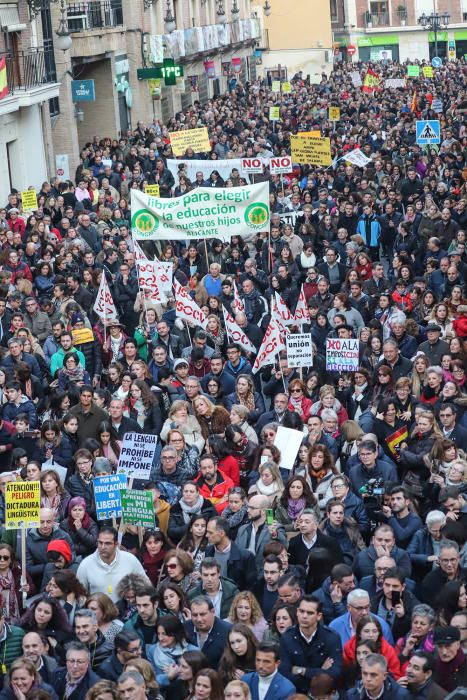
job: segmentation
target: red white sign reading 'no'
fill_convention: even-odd
[[[290,156],[284,156],[282,157],[274,157],[270,158],[270,171],[271,175],[292,173],[292,160]]]

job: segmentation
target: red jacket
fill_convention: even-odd
[[[199,488],[200,494],[214,505],[219,515],[221,514],[228,504],[227,495],[230,488],[234,487],[234,483],[231,478],[218,469],[216,483],[211,487],[206,483],[202,474],[199,475],[195,480]],[[225,500],[221,501],[225,496]]]
[[[386,658],[388,665],[388,670],[396,681],[402,676],[402,675],[398,656],[394,648],[383,638],[381,640],[381,654]],[[356,634],[344,645],[343,654],[343,661],[346,666],[350,666],[356,664]]]
[[[459,317],[453,320],[452,324],[455,332],[459,338],[463,338],[467,337],[467,315],[462,313]]]

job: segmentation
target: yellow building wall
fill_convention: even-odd
[[[332,39],[330,9],[330,0],[270,0],[271,10],[270,17],[264,17],[264,26],[268,30],[269,42],[269,47],[271,51],[284,50],[311,49],[328,48],[332,46]]]

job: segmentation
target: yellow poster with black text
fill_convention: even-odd
[[[211,150],[211,146],[208,133],[207,127],[202,127],[200,128],[184,130],[176,132],[169,133],[172,150],[175,156],[184,156],[188,148],[192,148],[195,153],[207,152]]]
[[[22,481],[20,482],[9,482],[6,484],[5,499],[5,529],[36,528],[40,526],[40,481]]]
[[[21,195],[22,205],[22,209],[24,212],[29,211],[38,210],[37,196],[36,191],[31,189],[31,190],[22,191]]]
[[[322,166],[330,166],[332,162],[330,142],[329,138],[304,137],[300,134],[291,136],[291,155],[294,163]]]
[[[170,198],[155,198],[135,189],[131,190],[132,237],[137,240],[174,240],[201,239],[214,237],[226,241],[230,241],[231,236],[268,231],[270,218],[269,199],[269,182],[265,182],[234,188],[197,188],[179,197]]]

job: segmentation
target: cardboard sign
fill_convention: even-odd
[[[281,89],[281,85],[280,81],[275,80],[277,81],[272,81],[272,85],[271,86],[272,92],[274,92],[279,93]]]
[[[274,120],[278,120],[280,117],[280,110],[279,106],[273,106],[275,107],[270,107],[269,112],[269,120],[273,121]]]
[[[284,94],[288,94],[292,92],[291,82],[286,81],[282,83],[282,91]]]
[[[348,371],[352,372],[357,370],[359,366],[359,343],[358,339],[348,339],[326,338],[326,370],[339,372]]]
[[[155,521],[155,517],[153,501],[153,495],[151,491],[145,491],[124,489],[120,491],[122,510],[122,520],[124,523],[141,526],[142,528],[154,527]]]
[[[340,108],[335,106],[331,106],[330,108],[329,106],[329,121],[339,121],[340,119]]]
[[[263,162],[261,158],[242,158],[242,164],[241,168],[244,174],[263,174]]]
[[[72,329],[72,334],[74,345],[84,344],[85,343],[94,342],[94,335],[91,329],[87,328],[83,328],[79,329]]]
[[[433,78],[434,74],[433,67],[431,66],[423,66],[422,70],[423,72],[423,76],[426,78]]]
[[[303,164],[315,165],[328,167],[332,163],[330,143],[330,138],[321,138],[309,137],[298,134],[291,136],[291,152],[293,162]]]
[[[113,474],[94,478],[93,483],[97,517],[97,520],[102,520],[120,517],[122,513],[120,490],[127,488],[127,477],[123,474]]]
[[[288,334],[286,337],[287,361],[288,366],[292,368],[309,367],[313,366],[312,342],[312,338],[311,334]]]
[[[172,132],[169,135],[173,152],[175,156],[183,156],[188,148],[192,148],[195,153],[202,152],[209,152],[211,148],[207,127],[199,127],[201,128],[182,130],[184,131]]]
[[[160,188],[158,184],[153,184],[151,185],[147,185],[144,189],[145,193],[152,196],[156,197],[160,197]]]
[[[304,432],[284,427],[280,425],[277,430],[275,439],[273,443],[281,453],[280,467],[289,470],[293,468],[298,451],[303,441],[304,437]]]
[[[292,172],[292,160],[290,156],[284,156],[280,157],[270,157],[270,171],[271,175],[280,174],[287,174]]]
[[[6,484],[5,501],[5,529],[36,528],[40,526],[40,481],[24,482],[9,482]]]
[[[408,77],[414,77],[418,78],[420,75],[420,66],[416,65],[408,65],[407,68],[407,73]]]
[[[38,206],[37,199],[37,195],[35,190],[26,190],[21,193],[22,206],[22,210],[25,211],[37,210]]]
[[[151,470],[157,445],[157,436],[153,435],[134,433],[125,433],[119,458],[117,470],[117,474],[124,474],[128,477],[148,480],[150,475]]]

